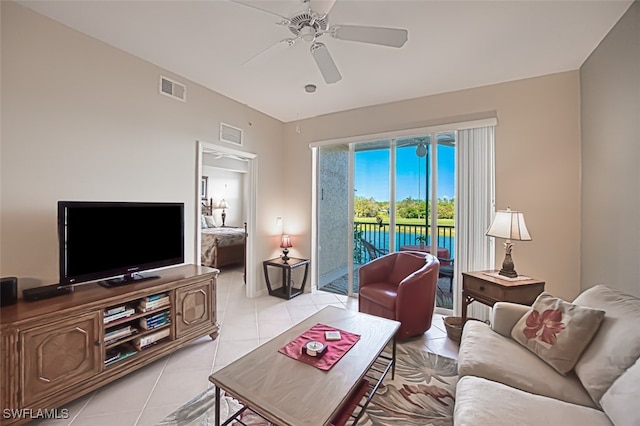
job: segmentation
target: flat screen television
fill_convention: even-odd
[[[110,287],[157,277],[153,275],[141,275],[144,271],[184,263],[184,203],[150,202],[106,202],[58,201],[58,234],[59,240],[60,286],[71,286],[90,281],[101,280],[99,284]]]

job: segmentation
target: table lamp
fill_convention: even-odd
[[[218,204],[218,208],[223,210],[221,214],[222,220],[222,227],[226,226],[225,225],[226,214],[225,209],[230,207],[226,200],[227,199],[222,198]]]
[[[509,208],[505,211],[497,211],[492,223],[485,235],[500,238],[505,238],[506,242],[504,243],[505,251],[505,257],[499,275],[505,276],[510,278],[514,278],[518,276],[511,256],[511,252],[513,247],[511,240],[526,241],[532,240],[525,223],[523,212],[513,211]]]
[[[281,242],[280,247],[283,248],[283,255],[282,260],[285,262],[289,260],[288,254],[289,252],[288,248],[292,247],[292,245],[291,240],[289,235],[283,234],[281,238]]]

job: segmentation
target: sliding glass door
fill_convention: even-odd
[[[332,145],[319,148],[317,166],[317,191],[316,202],[317,208],[318,288],[323,290],[345,295],[349,293],[349,284],[352,279],[352,274],[348,272],[353,266],[349,256],[351,224],[352,217],[350,206],[352,197],[349,190],[351,153],[349,145]]]
[[[439,257],[442,272],[439,277],[436,298],[438,308],[453,309],[453,259],[455,243],[455,219],[453,214],[455,179],[455,132],[447,132],[400,138],[395,140],[395,206],[392,216],[395,232],[396,250],[401,251],[411,250],[431,253]]]
[[[395,144],[396,156],[395,179],[396,192],[394,200],[395,204],[395,228],[397,235],[397,246],[400,251],[412,250],[427,251],[430,245],[430,235],[428,231],[431,223],[429,204],[432,180],[430,163],[431,141],[431,135],[398,139]]]
[[[317,213],[319,289],[341,294],[354,294],[358,291],[357,271],[360,266],[389,252],[409,250],[437,253],[443,266],[452,266],[455,243],[455,219],[453,215],[455,199],[455,131],[359,142],[318,148]],[[452,309],[454,282],[452,272],[450,276],[440,274],[437,293],[437,307]]]
[[[354,270],[374,259],[390,252],[389,224],[389,197],[391,186],[389,181],[391,154],[391,140],[376,140],[378,141],[362,142],[353,145],[354,155],[354,207],[352,216],[354,229],[353,234],[353,254]],[[357,274],[355,274],[353,292],[357,293],[358,289]]]

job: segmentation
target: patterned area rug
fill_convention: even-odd
[[[421,425],[446,426],[453,425],[453,411],[455,399],[455,387],[458,379],[457,374],[457,362],[452,359],[428,352],[423,345],[423,340],[409,341],[397,345],[397,359],[395,379],[391,380],[390,373],[377,392],[361,420],[358,424],[376,426],[381,425]]]
[[[395,379],[391,380],[390,372],[377,392],[358,424],[366,426],[426,425],[441,426],[453,426],[453,413],[455,389],[457,379],[457,361],[431,353],[425,348],[423,339],[416,339],[397,344],[397,361]],[[189,426],[214,424],[214,403],[215,393],[213,388],[209,388],[163,420],[159,425],[168,426]],[[221,413],[225,419],[229,414],[236,412],[240,407],[239,402],[226,395],[221,403]],[[254,426],[265,426],[271,424],[251,412],[245,412],[241,419],[244,424]]]

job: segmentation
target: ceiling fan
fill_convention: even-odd
[[[259,58],[269,55],[278,50],[282,50],[292,47],[300,40],[310,43],[310,51],[326,83],[331,84],[340,81],[342,77],[325,44],[317,40],[323,36],[329,36],[336,39],[381,45],[391,47],[400,48],[405,44],[408,38],[408,31],[404,29],[351,25],[329,25],[328,15],[337,0],[301,0],[302,6],[300,10],[287,17],[252,4],[236,0],[231,0],[232,2],[249,7],[277,16],[282,19],[277,24],[288,28],[294,36],[279,41],[248,60],[244,64],[252,62]]]

